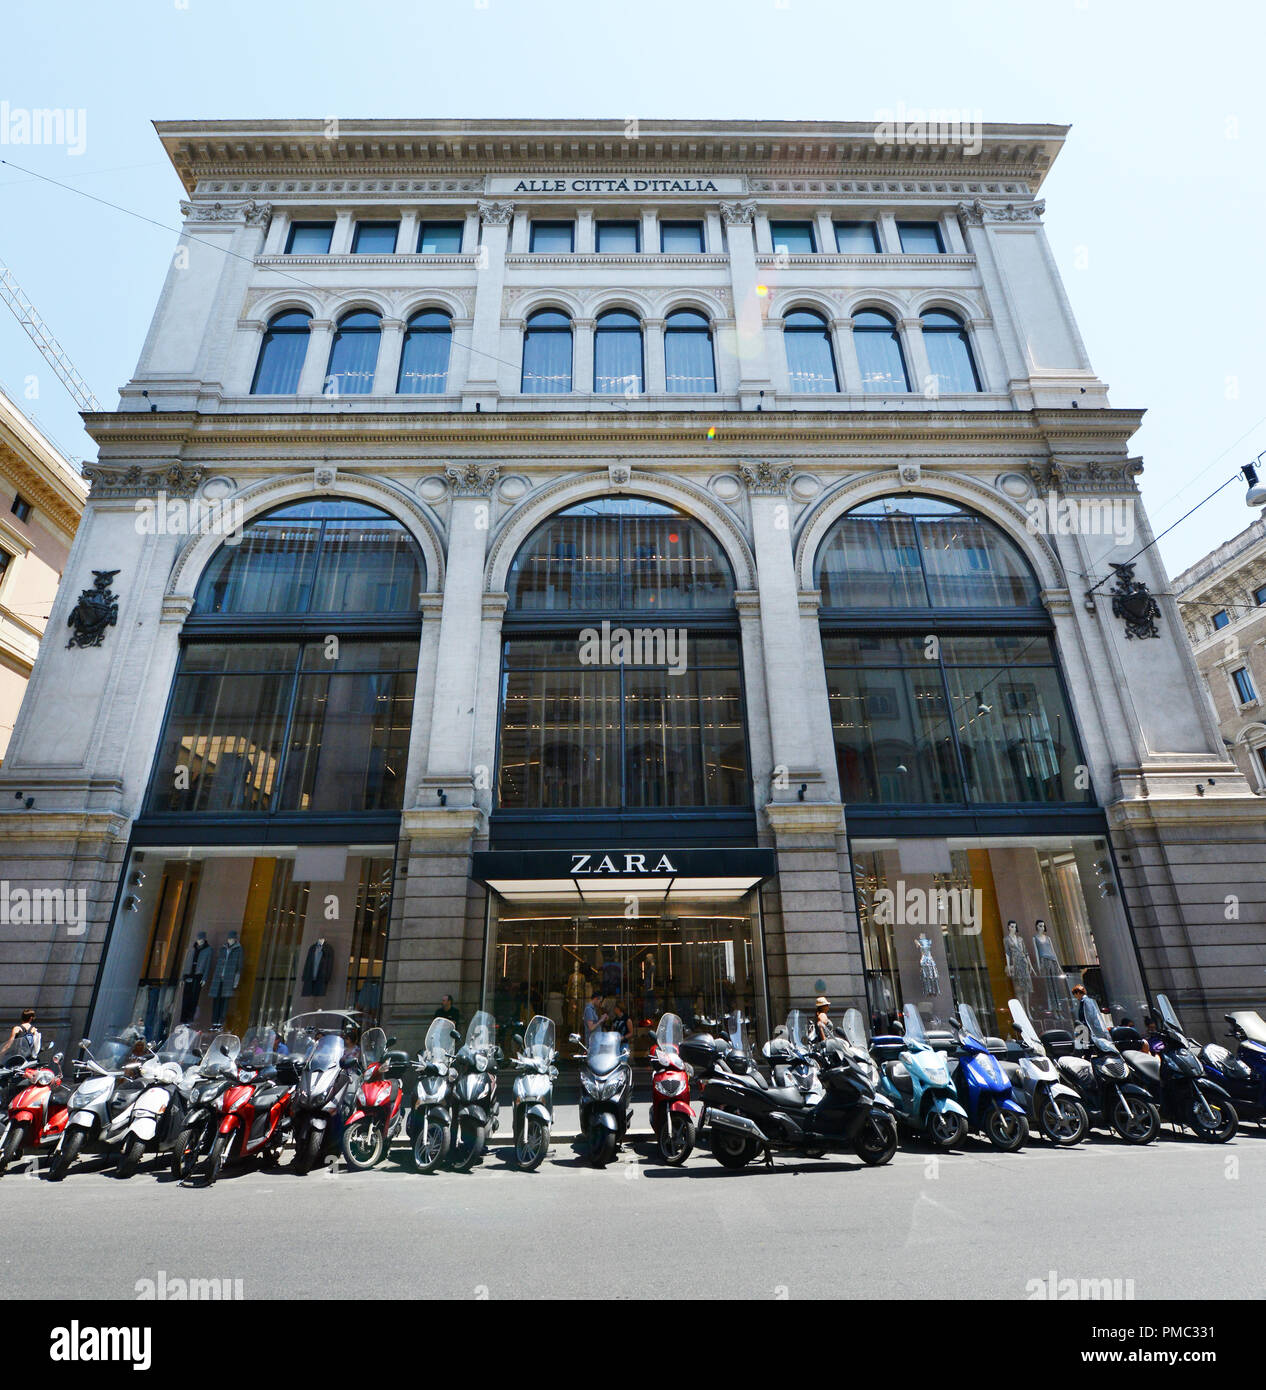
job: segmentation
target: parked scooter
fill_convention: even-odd
[[[968,1118],[951,1077],[948,1054],[931,1045],[916,1005],[907,1003],[903,1010],[905,1028],[903,1036],[879,1035],[872,1041],[870,1051],[879,1066],[879,1089],[892,1103],[899,1128],[928,1142],[934,1149],[945,1151],[961,1144],[967,1132]]]
[[[632,1074],[627,1043],[621,1033],[596,1029],[591,1033],[586,1047],[579,1034],[571,1034],[571,1040],[586,1049],[577,1056],[584,1064],[580,1070],[580,1127],[590,1162],[602,1168],[612,1161],[625,1138],[633,1115],[631,1100]]]
[[[1025,1051],[1018,1061],[1018,1074],[1013,1084],[1013,1097],[1025,1107],[1031,1131],[1035,1127],[1057,1147],[1072,1147],[1084,1139],[1089,1129],[1088,1113],[1077,1092],[1063,1081],[1057,1067],[1048,1055],[1020,1001],[1012,998],[1008,1005],[1016,1034]]]
[[[1206,1077],[1195,1043],[1186,1035],[1168,998],[1162,994],[1156,998],[1162,1042],[1158,1055],[1141,1051],[1142,1038],[1136,1029],[1121,1026],[1111,1031],[1135,1080],[1147,1090],[1158,1105],[1162,1119],[1175,1125],[1188,1127],[1203,1141],[1224,1144],[1236,1134],[1239,1118],[1226,1090]]]
[[[1241,1011],[1223,1016],[1230,1026],[1228,1036],[1237,1043],[1237,1051],[1233,1057],[1226,1047],[1212,1043],[1205,1045],[1200,1053],[1206,1076],[1227,1090],[1240,1117],[1266,1127],[1266,1024],[1256,1011]]]
[[[453,1063],[459,1039],[451,1020],[438,1016],[430,1025],[418,1061],[414,1064],[419,1074],[414,1106],[407,1121],[407,1133],[412,1141],[414,1164],[419,1173],[432,1173],[443,1163],[449,1152],[453,1122],[454,1098],[452,1085],[457,1075]]]
[[[496,1024],[491,1012],[479,1011],[473,1015],[467,1030],[466,1039],[453,1062],[457,1077],[454,1087],[454,1124],[449,1162],[454,1171],[463,1172],[473,1167],[483,1154],[489,1135],[499,1129],[499,1104],[496,1099],[498,1065],[502,1059],[502,1051],[496,1041]]]
[[[202,1169],[203,1180],[208,1187],[216,1181],[225,1165],[257,1156],[274,1166],[289,1135],[289,1110],[296,1077],[294,1064],[288,1056],[279,1058],[275,1050],[273,1029],[260,1034],[245,1034],[238,1062],[238,1075],[217,1099],[218,1124]]]
[[[674,1013],[664,1013],[659,1020],[649,1061],[652,1072],[652,1094],[651,1121],[661,1157],[669,1165],[676,1166],[685,1162],[693,1149],[696,1135],[695,1112],[690,1103],[690,1066],[682,1059],[679,1049],[684,1037],[681,1019]]]
[[[0,1093],[8,1091],[8,1099],[0,1118],[0,1175],[25,1153],[59,1140],[69,1117],[70,1088],[64,1084],[61,1067],[62,1054],[56,1053],[42,1063],[35,1059],[15,1057],[0,1087]]]
[[[183,1128],[195,1069],[201,1058],[200,1046],[201,1033],[186,1025],[179,1025],[159,1047],[157,1053],[141,1062],[138,1074],[144,1086],[132,1104],[120,1144],[115,1171],[118,1178],[134,1176],[146,1151],[172,1152]]]
[[[395,1039],[388,1039],[383,1029],[374,1026],[361,1035],[359,1059],[348,1062],[350,1069],[359,1073],[359,1081],[349,1093],[350,1110],[344,1123],[341,1144],[343,1158],[352,1169],[362,1171],[372,1168],[384,1159],[403,1121],[403,1087],[398,1079],[388,1074],[388,1048]]]
[[[301,1055],[296,1067],[297,1082],[291,1104],[291,1124],[294,1152],[291,1167],[298,1173],[306,1173],[320,1164],[332,1138],[336,1144],[342,1138],[335,1133],[352,1075],[344,1063],[344,1042],[340,1031],[329,1031],[310,1037],[303,1052],[299,1053],[300,1036],[292,1033],[288,1042],[293,1055]]]
[[[171,1147],[171,1171],[182,1180],[190,1179],[209,1151],[219,1123],[219,1100],[225,1090],[237,1080],[237,1062],[242,1044],[236,1035],[221,1032],[214,1037],[192,1075],[186,1072],[186,1110],[181,1127]]]
[[[890,1100],[875,1091],[873,1065],[868,1057],[859,1057],[845,1037],[810,1040],[808,1015],[794,1009],[787,1018],[786,1039],[796,1059],[810,1058],[818,1069],[823,1089],[820,1096],[794,1085],[772,1086],[745,1076],[715,1072],[705,1084],[700,1124],[708,1128],[711,1153],[725,1168],[741,1169],[763,1149],[769,1164],[775,1149],[802,1155],[831,1151],[853,1152],[871,1167],[889,1162],[897,1149],[898,1134]]]
[[[1040,1040],[1054,1059],[1061,1077],[1077,1091],[1092,1126],[1102,1129],[1113,1129],[1125,1142],[1136,1145],[1153,1142],[1161,1132],[1159,1111],[1147,1090],[1130,1079],[1129,1069],[1110,1033],[1107,1023],[1094,1001],[1087,997],[1081,1001],[1080,1008],[1089,1046],[1088,1057],[1073,1056],[1073,1035],[1065,1030],[1049,1030],[1040,1034]]]
[[[139,1076],[141,1064],[153,1055],[143,1040],[117,1036],[101,1044],[95,1057],[90,1053],[91,1041],[85,1037],[80,1044],[80,1054],[74,1063],[74,1073],[79,1082],[69,1100],[69,1117],[50,1161],[49,1181],[62,1181],[85,1147],[98,1152],[114,1153],[128,1133],[133,1105],[148,1084]]]
[[[554,1022],[544,1015],[535,1015],[530,1021],[520,1042],[520,1051],[514,1065],[518,1073],[513,1084],[513,1129],[517,1166],[524,1171],[533,1171],[540,1166],[548,1150],[553,1122],[553,1083],[557,1078]]]
[[[961,1004],[958,1017],[950,1020],[960,1048],[951,1070],[958,1098],[967,1115],[969,1132],[983,1132],[995,1149],[1006,1153],[1018,1150],[1028,1137],[1028,1124],[1024,1106],[1013,1098],[1011,1078],[989,1047],[987,1038],[970,1004]]]

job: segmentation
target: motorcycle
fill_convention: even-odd
[[[490,1012],[478,1011],[471,1018],[464,1044],[454,1059],[454,1068],[457,1074],[454,1090],[454,1123],[449,1162],[454,1171],[463,1172],[473,1167],[485,1150],[488,1136],[499,1128],[499,1105],[496,1099],[498,1065],[502,1059],[502,1051],[496,1040],[496,1023]]]
[[[946,1151],[962,1143],[968,1128],[968,1113],[959,1101],[947,1054],[929,1042],[920,1014],[914,1004],[905,1004],[903,1011],[905,1026],[904,1036],[881,1035],[872,1040],[870,1051],[879,1066],[880,1091],[892,1102],[898,1127],[927,1141],[934,1149]]]
[[[57,1052],[46,1062],[20,1057],[12,1058],[11,1075],[5,1076],[0,1094],[7,1092],[7,1102],[0,1125],[0,1175],[27,1150],[59,1140],[69,1117],[70,1090],[64,1083],[61,1067],[62,1055]]]
[[[237,1075],[215,1101],[218,1123],[213,1119],[214,1136],[201,1171],[206,1187],[215,1183],[226,1164],[258,1156],[271,1165],[278,1163],[280,1151],[289,1136],[289,1109],[297,1075],[290,1057],[277,1057],[272,1028],[262,1036],[245,1035],[237,1065]]]
[[[287,1036],[293,1055],[301,1055],[296,1065],[296,1086],[291,1102],[291,1127],[294,1150],[291,1166],[297,1173],[306,1173],[320,1163],[331,1135],[333,1122],[342,1109],[351,1074],[344,1062],[344,1042],[340,1032],[329,1032],[309,1038],[306,1049],[300,1054],[301,1038],[295,1034]]]
[[[362,1033],[359,1060],[350,1060],[348,1065],[351,1070],[359,1073],[360,1079],[348,1093],[349,1112],[344,1123],[341,1144],[342,1155],[350,1168],[361,1172],[373,1168],[385,1158],[403,1120],[403,1086],[398,1079],[389,1075],[388,1049],[394,1038],[389,1040],[382,1028],[374,1027]]]
[[[1177,1126],[1189,1127],[1204,1142],[1226,1143],[1235,1135],[1238,1127],[1238,1116],[1227,1091],[1207,1078],[1195,1044],[1185,1034],[1168,998],[1161,993],[1156,999],[1162,1041],[1158,1055],[1140,1050],[1143,1040],[1136,1028],[1119,1027],[1112,1030],[1112,1036],[1121,1048],[1123,1057],[1137,1081],[1146,1089],[1157,1104],[1162,1118]]]
[[[683,1039],[682,1020],[674,1013],[664,1013],[659,1020],[649,1061],[652,1072],[652,1092],[651,1123],[661,1156],[667,1164],[676,1166],[685,1162],[693,1149],[696,1135],[695,1112],[690,1103],[690,1065],[683,1060],[679,1050]]]
[[[1202,1048],[1200,1054],[1206,1076],[1226,1089],[1241,1118],[1255,1120],[1260,1126],[1266,1126],[1266,1024],[1255,1010],[1223,1015],[1230,1027],[1228,1036],[1237,1043],[1236,1055],[1232,1056],[1227,1048],[1211,1043]]]
[[[457,1079],[453,1063],[459,1035],[450,1020],[438,1016],[429,1026],[423,1049],[414,1065],[419,1074],[414,1106],[407,1121],[407,1133],[412,1142],[414,1163],[418,1173],[433,1173],[444,1161],[450,1149],[454,1104],[452,1082]]]
[[[130,1178],[137,1170],[146,1151],[152,1149],[160,1153],[172,1152],[181,1133],[188,1105],[190,1088],[200,1057],[200,1032],[186,1025],[180,1025],[159,1047],[157,1053],[140,1062],[138,1074],[144,1085],[132,1104],[121,1140],[115,1171],[119,1178]]]
[[[1047,1030],[1040,1035],[1040,1040],[1053,1058],[1063,1080],[1073,1087],[1087,1112],[1089,1123],[1096,1128],[1114,1130],[1127,1143],[1138,1145],[1153,1142],[1160,1133],[1160,1115],[1147,1090],[1129,1079],[1129,1069],[1110,1033],[1107,1023],[1093,1000],[1085,997],[1079,1005],[1089,1051],[1089,1057],[1074,1056],[1074,1036],[1066,1030]]]
[[[63,1180],[86,1145],[96,1152],[113,1152],[129,1134],[134,1104],[149,1084],[139,1074],[142,1063],[155,1059],[144,1040],[130,1037],[114,1037],[101,1044],[96,1058],[90,1052],[91,1040],[83,1038],[73,1069],[78,1083],[69,1100],[69,1116],[50,1161],[49,1180],[56,1182]]]
[[[553,1083],[559,1075],[555,1063],[555,1027],[552,1019],[536,1014],[530,1021],[523,1037],[519,1039],[520,1051],[514,1065],[518,1072],[513,1087],[513,1130],[517,1166],[524,1171],[533,1171],[540,1166],[548,1150],[553,1120]]]
[[[851,1151],[870,1167],[889,1162],[897,1150],[898,1134],[891,1102],[875,1090],[875,1070],[869,1057],[861,1058],[845,1038],[830,1037],[809,1042],[809,1016],[794,1009],[787,1018],[786,1039],[795,1065],[808,1061],[816,1065],[821,1082],[821,1091],[792,1084],[776,1086],[744,1076],[715,1071],[704,1086],[700,1125],[708,1129],[712,1155],[727,1169],[741,1169],[762,1149],[770,1166],[775,1148],[805,1156],[825,1151]]]
[[[969,1132],[983,1132],[996,1150],[1012,1153],[1019,1149],[1028,1137],[1028,1124],[1024,1107],[1013,1098],[1011,1077],[992,1052],[972,1007],[968,1004],[961,1004],[958,1017],[949,1019],[960,1048],[951,1069],[959,1101],[966,1113]]]
[[[209,1150],[218,1126],[218,1103],[224,1092],[237,1079],[237,1061],[241,1047],[240,1039],[229,1033],[219,1033],[212,1040],[196,1068],[185,1073],[186,1108],[182,1124],[171,1147],[171,1169],[182,1180],[191,1179],[199,1162]]]
[[[571,1034],[571,1041],[585,1049],[576,1057],[584,1063],[580,1071],[580,1127],[590,1160],[596,1167],[604,1167],[613,1160],[627,1133],[633,1114],[630,1102],[632,1081],[628,1044],[621,1033],[596,1029],[590,1034],[587,1046],[578,1034]]]
[[[1024,1050],[1018,1062],[1018,1074],[1013,1084],[1013,1097],[1025,1107],[1030,1127],[1036,1126],[1056,1147],[1071,1147],[1084,1140],[1089,1128],[1089,1117],[1077,1091],[1062,1081],[1059,1071],[1040,1041],[1020,1000],[1012,999],[1008,1005],[1015,1031]]]

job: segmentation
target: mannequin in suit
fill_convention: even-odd
[[[239,986],[243,956],[243,949],[236,931],[232,931],[216,954],[209,990],[212,1001],[212,1013],[211,1026],[216,1029],[222,1027],[227,1009]]]
[[[182,980],[182,994],[180,1016],[180,1023],[188,1023],[196,1015],[201,993],[211,969],[213,952],[205,932],[200,930],[191,944],[186,957]]]
[[[305,997],[324,997],[328,990],[333,964],[333,951],[322,936],[316,940],[308,950],[303,968],[301,993]]]

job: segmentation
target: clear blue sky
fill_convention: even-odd
[[[1048,233],[1093,363],[1117,406],[1149,410],[1134,447],[1145,458],[1144,499],[1159,531],[1266,446],[1262,56],[1266,8],[1250,0],[1203,6],[1118,0],[907,0],[903,5],[831,0],[424,0],[289,3],[249,0],[59,0],[59,4],[7,6],[0,63],[0,98],[12,107],[84,109],[87,147],[77,158],[58,148],[0,145],[0,156],[176,227],[181,188],[149,124],[154,119],[260,117],[602,117],[869,120],[886,108],[960,108],[992,121],[1070,123],[1074,129],[1045,187]],[[0,252],[107,409],[134,368],[175,236],[0,166]],[[0,307],[0,378],[21,400],[28,375],[39,377],[39,399],[22,402],[69,454],[93,457],[73,404],[13,317]],[[1235,483],[1160,544],[1173,573],[1254,519]]]

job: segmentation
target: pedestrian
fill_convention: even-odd
[[[829,1018],[830,1001],[824,996],[818,996],[815,1001],[815,1015],[809,1030],[810,1041],[821,1042],[835,1036],[835,1029]]]
[[[34,1059],[38,1054],[42,1046],[42,1037],[35,1025],[35,1008],[24,1008],[21,1014],[19,1023],[13,1026],[4,1050],[5,1054],[12,1051],[23,1057]]]
[[[614,1012],[610,1025],[611,1031],[618,1033],[623,1038],[628,1039],[630,1028],[630,1022],[622,1003],[617,999],[614,1008]]]
[[[433,1018],[446,1018],[457,1028],[459,1021],[459,1013],[455,1006],[451,994],[445,994],[442,999],[441,1004],[434,1013]]]
[[[585,1007],[583,1014],[583,1023],[584,1029],[583,1040],[587,1047],[593,1033],[600,1030],[608,1020],[608,1015],[604,1012],[600,1012],[600,1006],[604,997],[600,989],[594,989],[590,1001]]]

